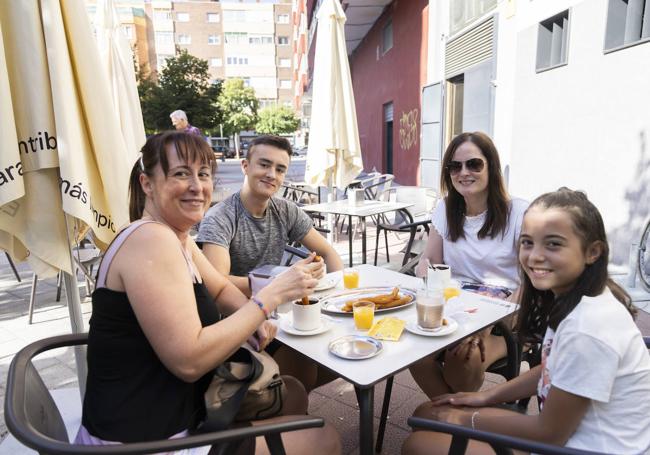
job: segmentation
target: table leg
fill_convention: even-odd
[[[348,217],[348,221],[349,243],[349,267],[353,267],[353,235],[354,233],[352,229],[352,217],[350,214]]]
[[[355,390],[359,406],[360,414],[360,419],[359,434],[360,442],[359,451],[360,455],[373,455],[373,412],[374,390],[374,386],[367,388],[361,388],[355,385]]]
[[[366,265],[366,218],[364,217],[360,217],[360,221],[362,232],[362,263]]]

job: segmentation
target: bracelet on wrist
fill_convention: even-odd
[[[475,430],[476,428],[477,418],[479,415],[479,411],[476,411],[472,414],[471,419],[471,428]]]
[[[270,315],[268,310],[260,300],[255,296],[251,297],[251,301],[257,305],[264,314],[266,320],[267,319],[268,320]]]

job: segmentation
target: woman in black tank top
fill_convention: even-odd
[[[277,329],[266,321],[268,314],[280,304],[309,294],[316,284],[321,265],[313,262],[311,257],[297,264],[250,300],[207,262],[189,235],[191,227],[198,223],[209,206],[212,192],[213,152],[200,137],[180,132],[167,132],[150,137],[142,149],[142,156],[134,166],[130,179],[130,215],[132,224],[119,234],[107,251],[98,274],[97,288],[92,297],[93,311],[90,323],[88,350],[88,382],[83,407],[82,425],[77,436],[77,442],[87,444],[146,441],[181,436],[194,429],[204,416],[203,395],[211,379],[212,371],[252,335],[256,334],[263,347],[271,341]],[[339,435],[330,426],[282,435],[287,451],[295,453],[340,453]],[[288,380],[289,408],[296,413],[306,413],[306,395],[297,382]],[[210,448],[197,448],[190,453],[207,453]],[[316,449],[313,440],[324,441]]]

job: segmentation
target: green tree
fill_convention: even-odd
[[[257,132],[263,134],[272,134],[276,135],[292,133],[297,130],[300,124],[300,120],[296,116],[292,109],[285,106],[271,106],[261,110],[259,114],[259,119],[255,127]]]
[[[245,87],[243,79],[226,79],[218,99],[218,105],[222,113],[226,133],[235,137],[236,156],[238,159],[240,155],[239,138],[239,132],[246,130],[253,129],[257,121],[257,114],[259,103],[255,95],[254,89],[249,87]]]
[[[151,77],[145,78],[140,73],[139,82],[139,91],[145,126],[148,132],[171,129],[170,113],[178,109],[185,111],[191,124],[203,130],[215,129],[222,120],[220,111],[216,102],[221,90],[221,81],[211,83],[208,68],[208,62],[190,55],[186,50],[182,50],[177,56],[167,59],[165,67],[161,72],[157,85]]]

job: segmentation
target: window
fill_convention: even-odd
[[[171,11],[167,10],[154,10],[153,17],[155,22],[156,21],[167,21],[172,20],[172,16]]]
[[[382,55],[389,51],[393,46],[393,35],[392,20],[389,20],[384,27],[382,31]]]
[[[132,39],[133,37],[133,25],[123,25],[122,28],[124,36],[128,39]]]
[[[246,12],[243,10],[225,10],[224,12],[223,10],[224,17],[224,21],[229,23],[234,22],[245,22],[246,20]]]
[[[242,80],[243,80],[243,84],[245,87],[249,87],[251,86],[250,82],[250,78],[248,77],[243,77]]]
[[[221,36],[219,35],[209,35],[208,38],[208,44],[211,45],[220,45],[221,43]]]
[[[191,44],[191,36],[186,34],[179,34],[178,37],[178,44],[187,45]]]
[[[180,12],[176,13],[176,20],[179,22],[189,22],[190,18],[189,13],[185,12]]]
[[[281,79],[280,82],[280,88],[283,89],[291,89],[291,80]]]
[[[227,64],[230,65],[248,65],[248,57],[242,57],[234,56],[232,57],[227,57]]]
[[[275,106],[276,102],[276,100],[272,99],[261,99],[260,97],[259,101],[259,105],[260,109],[263,109],[268,107]]]
[[[540,23],[538,29],[537,55],[536,70],[541,71],[561,65],[567,64],[569,24],[569,11],[566,10]]]
[[[273,44],[273,36],[271,35],[249,35],[248,40],[249,44],[254,45],[269,44]]]
[[[159,54],[157,57],[157,66],[158,70],[160,70],[166,66],[166,60],[174,56],[170,55],[163,55]]]
[[[279,66],[282,67],[286,68],[291,67],[291,59],[287,58],[280,58],[279,61]]]
[[[289,43],[289,37],[287,36],[279,36],[278,39],[278,45],[288,45]]]
[[[210,58],[210,66],[213,67],[219,67],[223,66],[223,63],[221,58]]]
[[[497,4],[497,0],[451,0],[449,8],[450,10],[450,35],[453,35],[484,15],[491,10],[495,8]]]
[[[164,46],[173,45],[173,33],[171,32],[155,32],[155,43],[157,47]]]
[[[610,50],[647,41],[650,41],[650,0],[609,0],[605,41],[605,51]]]
[[[277,22],[283,24],[288,24],[289,22],[289,15],[287,14],[279,14],[277,17]]]
[[[224,34],[225,38],[225,43],[228,44],[244,44],[248,43],[247,34],[242,32],[227,32]]]
[[[207,13],[206,15],[206,19],[208,23],[216,23],[220,22],[220,14],[218,13]]]

